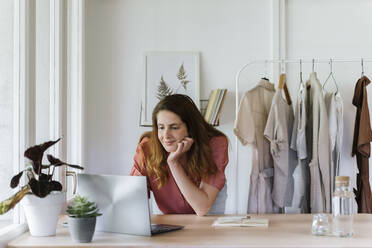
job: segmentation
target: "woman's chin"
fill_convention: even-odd
[[[177,146],[163,146],[165,150],[169,153],[171,152],[175,152],[177,150]]]

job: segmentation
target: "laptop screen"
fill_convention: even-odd
[[[147,190],[146,177],[138,176],[97,175],[89,174],[78,174],[78,194],[86,197],[91,201],[96,202],[98,207],[103,215],[97,218],[96,231],[100,231],[120,233],[150,236],[151,234],[149,204],[149,200],[147,194]]]

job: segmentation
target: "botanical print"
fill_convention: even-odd
[[[175,91],[169,86],[167,84],[164,80],[162,75],[159,83],[157,97],[160,100],[162,100],[165,96],[180,93],[178,92],[181,86],[182,86],[184,90],[187,90],[187,84],[191,81],[187,80],[187,75],[185,71],[183,63],[182,63],[177,74],[177,78],[179,81],[179,85],[177,89]]]
[[[195,103],[199,107],[200,103],[199,96],[199,54],[196,52],[147,52],[144,59],[145,65],[145,80],[143,96],[141,107],[140,125],[151,125],[151,117],[152,111],[156,104],[167,95],[176,94],[181,94],[188,95]]]

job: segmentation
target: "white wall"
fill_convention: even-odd
[[[199,51],[201,55],[200,65],[201,99],[206,99],[213,88],[227,88],[229,92],[222,112],[219,129],[227,134],[230,140],[230,162],[227,169],[228,185],[238,180],[240,187],[237,195],[230,186],[227,212],[239,211],[243,213],[246,207],[250,167],[250,149],[246,147],[239,147],[239,174],[236,179],[233,169],[235,162],[235,138],[232,132],[235,115],[235,74],[241,66],[250,60],[270,58],[272,50],[272,15],[271,11],[272,1],[218,0],[158,0],[154,1],[138,0],[86,0],[85,67],[86,71],[84,144],[83,157],[87,172],[107,174],[129,174],[139,136],[148,129],[139,127],[140,100],[143,89],[143,52],[148,51]],[[352,1],[316,0],[314,1],[286,1],[287,23],[287,57],[317,58],[372,57],[371,43],[372,33],[370,26],[372,16],[367,14],[372,8],[372,2],[365,0]],[[349,173],[354,163],[354,159],[349,158],[355,110],[350,103],[354,85],[360,73],[360,66],[356,64],[334,65],[335,73],[345,99],[345,135],[343,163],[342,171]],[[242,74],[240,87],[241,93],[253,87],[263,74],[263,66],[253,66]],[[295,100],[298,86],[296,66],[288,66],[290,92]],[[327,65],[318,66],[320,79],[324,79],[328,69]],[[310,66],[304,64],[304,77],[307,77]],[[372,64],[366,64],[366,71],[372,74]],[[234,204],[236,195],[240,200],[239,205]]]

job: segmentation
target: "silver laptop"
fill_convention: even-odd
[[[183,226],[156,224],[151,224],[150,219],[149,202],[147,188],[146,177],[140,176],[126,176],[104,175],[82,174],[78,174],[78,194],[87,197],[88,200],[96,202],[100,211],[104,215],[97,217],[96,231],[112,232],[119,233],[138,235],[148,236],[159,233],[182,229]]]

